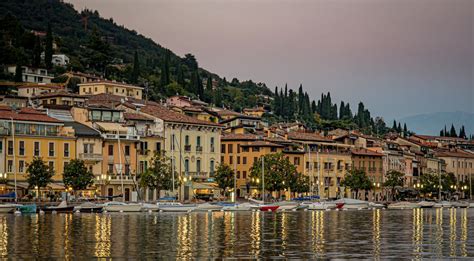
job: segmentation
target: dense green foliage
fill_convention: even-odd
[[[75,192],[79,190],[85,190],[89,186],[94,183],[94,174],[88,170],[84,163],[84,161],[76,159],[72,159],[67,165],[64,170],[63,177],[63,181],[66,187],[71,187]]]
[[[145,188],[156,189],[159,196],[160,190],[172,190],[173,188],[177,188],[180,184],[179,179],[177,174],[175,172],[174,181],[175,181],[173,186],[173,174],[171,165],[169,164],[170,160],[168,157],[164,156],[164,153],[156,153],[153,157],[150,162],[150,166],[144,173],[140,174],[138,178],[140,187]]]
[[[225,164],[220,164],[222,165],[219,165],[216,171],[214,176],[215,180],[219,187],[219,188],[223,190],[225,195],[227,195],[229,190],[230,189],[234,187],[234,182],[235,178],[234,175],[235,175],[234,171],[230,166]]]
[[[404,184],[404,176],[405,174],[398,171],[392,170],[388,171],[387,171],[385,175],[385,181],[383,184],[383,186],[391,189],[391,192],[392,200],[396,199],[392,197],[396,196],[395,195],[395,188],[399,186],[400,187],[402,187]]]
[[[446,125],[440,132],[440,136],[443,137],[457,137],[465,139],[469,138],[466,133],[466,131],[464,125],[462,125],[459,131],[459,136],[457,133],[455,128],[453,124],[452,125],[449,131],[446,129]],[[472,139],[472,135],[470,138]]]
[[[363,170],[359,169],[350,169],[352,170],[348,171],[343,181],[342,180],[342,185],[347,187],[351,189],[351,190],[355,192],[355,197],[359,199],[359,190],[365,190],[365,191],[369,190],[373,188],[373,184],[372,183]]]
[[[27,174],[27,180],[30,189],[35,187],[36,185],[39,189],[45,187],[50,183],[52,182],[52,178],[54,174],[54,170],[50,169],[48,165],[39,157],[35,157],[27,166],[26,172]]]

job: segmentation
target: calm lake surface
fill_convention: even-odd
[[[245,212],[237,213],[224,212],[179,214],[163,213],[133,213],[21,215],[6,214],[0,216],[0,257],[23,259],[28,258],[91,258],[96,257],[137,258],[216,258],[225,257],[248,258],[377,258],[410,259],[427,258],[474,257],[474,209],[417,209],[411,210],[305,211],[278,213]]]

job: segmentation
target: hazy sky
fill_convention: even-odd
[[[474,113],[474,0],[257,0],[99,0],[70,0],[79,11],[84,8],[97,9],[104,18],[112,17],[116,22],[147,36],[178,54],[193,53],[199,61],[200,66],[227,78],[251,79],[257,82],[265,82],[271,89],[285,85],[296,89],[301,82],[312,98],[318,98],[322,92],[330,91],[333,98],[350,102],[354,112],[360,100],[375,114],[382,115],[389,123],[394,118],[423,113],[462,110]]]

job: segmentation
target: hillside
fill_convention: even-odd
[[[464,125],[466,130],[467,135],[474,134],[474,113],[464,112],[456,111],[458,112],[440,112],[436,113],[422,114],[406,117],[401,119],[401,121],[406,122],[414,132],[435,135],[439,135],[441,129],[446,125],[449,130],[452,123],[458,132],[462,125]]]
[[[21,30],[17,28],[16,19],[23,30],[24,40],[18,41],[24,46],[13,46],[17,49],[4,52],[17,54],[1,58],[1,64],[14,64],[18,62],[30,65],[33,54],[34,35],[30,32],[46,32],[49,24],[50,25],[57,48],[54,52],[67,54],[71,59],[70,69],[100,75],[114,80],[131,82],[149,87],[151,99],[159,99],[176,93],[198,97],[207,101],[225,105],[238,110],[244,107],[252,107],[257,105],[257,99],[247,97],[256,97],[260,94],[272,96],[272,92],[263,84],[257,84],[250,81],[239,82],[236,78],[228,82],[217,75],[198,67],[198,62],[192,54],[188,54],[184,57],[180,57],[146,37],[115,23],[112,19],[103,19],[97,11],[85,10],[79,12],[74,9],[73,5],[56,0],[39,0],[31,1],[5,0],[0,2],[0,17],[3,23],[0,27],[3,43],[0,48],[8,46],[8,33],[15,39]],[[139,64],[139,76],[134,79],[134,62]],[[223,89],[216,96],[212,90],[219,86]],[[56,73],[61,72],[61,68],[56,68]],[[205,86],[209,81],[212,86]],[[212,81],[207,80],[211,74]]]

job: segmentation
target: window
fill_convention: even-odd
[[[13,145],[14,147],[13,141],[8,141],[8,147],[7,151],[8,155],[13,155]]]
[[[125,156],[130,156],[130,145],[126,145],[125,148],[125,153],[124,151]]]
[[[210,163],[210,176],[213,176],[214,174],[215,165],[214,160],[211,160]]]
[[[245,164],[247,164],[247,157],[243,157],[242,159],[242,163]]]
[[[7,171],[11,173],[12,171],[13,173],[13,160],[8,160],[7,165]]]
[[[240,156],[237,156],[237,164],[240,164]]]
[[[229,164],[233,164],[233,156],[229,156]]]
[[[233,153],[233,144],[229,144],[228,147],[228,153]]]
[[[66,169],[69,163],[70,162],[65,161],[63,165],[63,171],[64,173]],[[92,167],[91,165],[90,167]]]
[[[102,120],[105,121],[111,121],[112,119],[112,112],[110,111],[103,111],[102,114]]]
[[[237,144],[237,153],[240,153],[240,144]]]
[[[54,148],[54,144],[55,143],[51,142],[49,144],[49,155],[50,157],[54,157],[55,153]]]
[[[34,143],[34,156],[40,156],[40,142],[36,141]]]
[[[275,147],[271,147],[271,152],[276,152],[277,150],[277,148]]]
[[[201,161],[202,160],[198,159],[196,161],[196,172],[199,173],[201,172]]]
[[[108,164],[108,173],[113,173],[114,171],[114,165],[112,164]]]
[[[0,153],[3,153],[3,143],[4,142],[0,141]]]
[[[247,175],[247,173],[248,172],[244,171],[243,172],[242,178],[245,179],[246,179]]]
[[[18,169],[19,173],[23,173],[24,172],[25,162],[23,160],[19,160],[19,165]]]
[[[130,165],[129,164],[125,164],[125,175],[130,175]]]
[[[19,154],[20,156],[24,156],[25,154],[25,142],[23,141],[19,141]]]
[[[253,160],[254,163],[257,162],[258,158],[257,160],[257,157],[254,157]]]
[[[239,179],[240,179],[240,171],[237,171],[236,178]]]
[[[189,172],[189,159],[185,159],[184,165],[185,169],[185,173],[188,174]]]
[[[64,143],[64,157],[69,157],[69,143]]]
[[[211,137],[210,140],[210,152],[214,152],[214,145],[215,147],[214,141],[215,143],[214,137]]]
[[[114,149],[113,145],[109,145],[108,148],[108,155],[111,156],[114,154]]]
[[[242,147],[242,152],[249,152],[249,147]]]
[[[185,145],[189,145],[189,135],[186,135],[185,138]]]
[[[54,161],[49,161],[48,164],[50,170],[53,171],[54,171]]]
[[[83,144],[84,146],[84,153],[87,154],[92,154],[93,152],[93,144]]]
[[[226,145],[225,144],[221,144],[221,153],[225,153],[226,151]]]
[[[294,159],[294,165],[299,165],[300,163],[300,159],[296,157]]]
[[[197,136],[196,142],[198,147],[201,146],[201,137],[199,136]]]
[[[252,147],[252,151],[255,152],[259,152],[259,147]]]
[[[156,150],[157,152],[161,152],[161,142],[156,142]]]
[[[173,133],[171,136],[170,146],[170,150],[173,151],[175,150],[175,142],[174,144],[175,140],[175,136]]]

